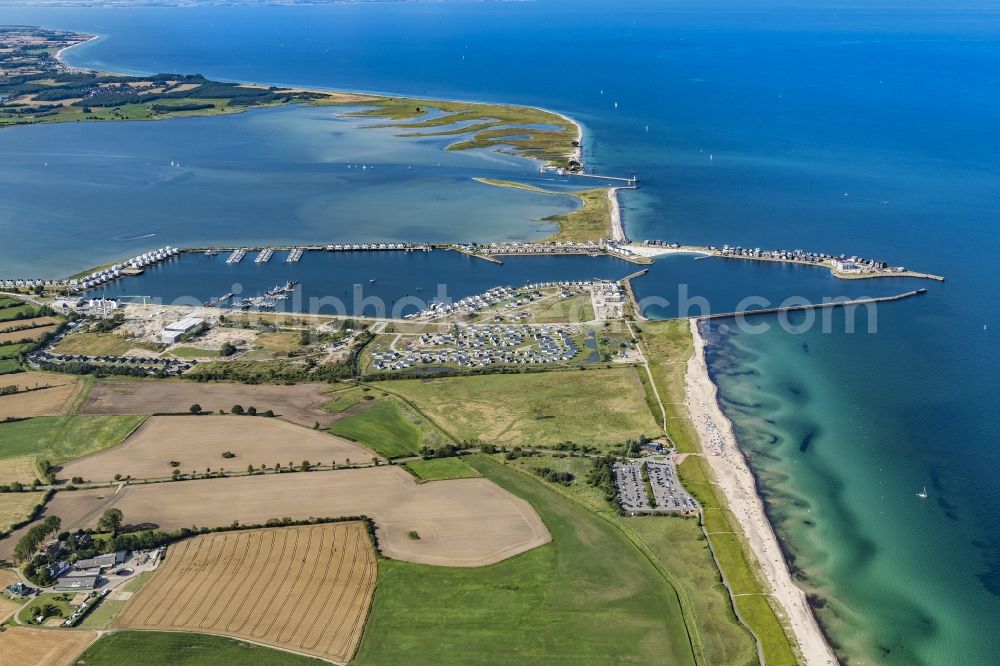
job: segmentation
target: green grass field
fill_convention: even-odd
[[[553,536],[553,542],[491,566],[469,569],[427,566],[392,560],[379,561],[379,581],[368,625],[355,663],[360,665],[483,664],[693,664],[693,656],[676,596],[657,571],[622,533],[596,515],[517,471],[478,455],[467,459],[476,470],[534,505]]]
[[[694,343],[687,320],[641,322],[640,336],[642,348],[649,362],[656,387],[667,413],[666,429],[680,452],[700,452],[699,440],[685,405],[685,376],[688,360],[694,355]],[[659,415],[659,406],[653,412]],[[656,398],[650,398],[654,404]]]
[[[721,569],[736,595],[736,599],[742,618],[760,640],[767,664],[793,664],[795,660],[792,644],[765,596],[766,588],[762,582],[758,563],[748,560],[747,548],[738,535],[739,529],[726,507],[725,498],[712,482],[713,476],[705,460],[694,456],[686,458],[678,468],[681,482],[706,511],[706,526],[711,525],[709,538]]]
[[[22,369],[19,363],[16,359],[2,359],[0,362],[0,375],[18,372]]]
[[[78,626],[82,628],[91,629],[103,629],[125,605],[125,601],[112,600],[104,599],[95,609],[91,610]]]
[[[573,473],[577,479],[569,486],[549,486],[609,520],[647,547],[649,553],[666,571],[688,600],[707,664],[750,664],[756,661],[756,648],[753,639],[736,618],[705,539],[695,519],[675,517],[621,517],[614,512],[600,490],[586,484],[584,480],[593,463],[590,458],[544,455],[520,458],[514,464],[527,470],[543,467]]]
[[[168,352],[172,355],[179,358],[195,358],[218,357],[220,351],[212,349],[206,349],[190,346],[181,346],[173,349]]]
[[[361,443],[387,458],[391,458],[418,454],[423,439],[421,430],[401,412],[401,408],[393,400],[378,400],[362,411],[337,422],[330,429],[331,433]]]
[[[416,460],[407,462],[403,465],[423,481],[451,479],[470,478],[481,476],[478,472],[459,458],[450,457],[426,460]]]
[[[123,355],[132,349],[140,348],[152,351],[158,351],[155,345],[131,339],[115,333],[76,332],[69,335],[61,340],[53,349],[57,353],[91,355],[110,355],[114,356]]]
[[[118,444],[144,420],[145,416],[106,416],[74,415],[62,417],[39,417],[26,420],[0,424],[0,459],[34,454],[38,459],[47,459],[55,465],[112,447]]]
[[[75,663],[88,666],[117,666],[121,664],[141,662],[145,666],[231,666],[235,664],[251,664],[263,666],[305,666],[326,663],[319,660],[241,642],[227,638],[189,633],[120,631],[104,635],[86,650]]]
[[[28,314],[36,314],[38,311],[36,307],[28,304],[16,304],[0,308],[0,321],[9,321],[19,318],[19,315]]]
[[[0,345],[0,360],[16,360],[16,357],[30,345],[28,344],[8,344],[6,345]]]
[[[654,436],[659,430],[644,403],[643,391],[634,368],[556,371],[536,373],[479,375],[474,376],[380,382],[375,386],[400,394],[412,402],[434,422],[460,441],[481,441],[499,444],[540,446],[572,441],[580,444],[615,445],[643,434]]]
[[[50,604],[57,607],[62,614],[55,617],[65,618],[69,617],[76,609],[68,603],[76,593],[45,593],[33,598],[18,611],[17,616],[18,620],[24,624],[33,624],[33,615],[31,612],[32,608],[40,607],[47,604]]]
[[[353,388],[342,390],[330,394],[331,399],[323,408],[327,411],[333,413],[341,413],[354,406],[363,400],[364,393],[361,388]]]

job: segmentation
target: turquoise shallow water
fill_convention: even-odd
[[[996,2],[776,0],[600,3],[546,0],[530,3],[360,3],[325,7],[90,10],[4,8],[4,20],[100,32],[108,37],[73,53],[74,63],[141,72],[176,70],[225,78],[539,104],[573,114],[587,126],[585,157],[599,172],[639,172],[643,188],[622,197],[626,226],[632,235],[698,243],[735,243],[865,253],[948,276],[923,298],[878,308],[878,334],[768,332],[756,335],[712,334],[710,365],[790,558],[817,600],[819,617],[844,659],[853,663],[972,664],[1000,662],[1000,541],[997,400],[998,357],[992,337],[1000,324],[992,263],[1000,248],[1000,98],[1000,9]],[[675,269],[723,304],[730,295],[767,289],[770,296],[856,289],[792,271],[756,281],[756,271],[703,261],[663,265],[636,288],[674,301]],[[84,216],[53,199],[45,209],[82,219],[81,234],[101,233],[100,216]],[[385,233],[397,233],[402,224],[376,220]],[[0,202],[16,197],[3,180]],[[922,502],[913,494],[926,484],[930,497]]]

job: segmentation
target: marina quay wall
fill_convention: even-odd
[[[413,251],[451,250],[498,263],[503,262],[496,257],[517,255],[604,254],[638,264],[650,264],[661,254],[692,252],[720,258],[800,264],[828,268],[836,277],[844,279],[863,279],[883,277],[910,277],[943,281],[945,277],[890,265],[885,261],[857,256],[798,250],[766,250],[736,246],[695,246],[660,240],[626,241],[592,241],[523,242],[515,241],[483,243],[407,243],[397,242],[251,246],[226,245],[179,248],[167,246],[112,264],[63,279],[32,277],[0,277],[0,290],[44,289],[69,293],[80,293],[124,277],[139,275],[148,267],[185,253],[202,253],[211,255],[226,252],[230,253],[229,263],[238,263],[251,253],[257,253],[258,263],[266,262],[275,251],[288,251],[284,261],[291,263],[299,261],[305,252],[316,251],[334,252]]]

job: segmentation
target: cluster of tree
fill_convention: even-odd
[[[536,475],[549,482],[560,484],[564,486],[570,486],[575,479],[575,475],[566,471],[559,471],[543,466],[533,470]]]
[[[268,519],[264,524],[242,524],[236,521],[229,525],[214,528],[202,527],[182,528],[175,531],[145,530],[137,532],[120,534],[105,542],[104,552],[112,552],[120,550],[147,550],[170,544],[180,540],[201,534],[257,529],[265,527],[280,527],[362,521],[365,525],[374,547],[378,551],[378,544],[374,522],[366,515],[331,518],[311,518],[303,520],[294,520],[288,517]]]
[[[522,457],[527,457],[539,455],[539,451],[531,449],[524,449],[519,446],[515,446],[505,454],[505,460],[515,460]]]
[[[254,406],[250,406],[245,409],[239,404],[235,404],[230,410],[233,415],[238,415],[258,416],[258,411]],[[261,413],[262,416],[267,417],[275,417],[273,410],[269,409]]]
[[[425,445],[420,447],[419,454],[424,460],[439,458],[455,457],[461,455],[461,448],[453,444],[448,444],[443,446],[434,448]]]
[[[215,107],[214,103],[206,102],[201,103],[197,102],[189,102],[178,104],[152,104],[150,108],[154,111],[159,112],[171,112],[196,111],[210,109]]]
[[[29,560],[36,552],[45,539],[58,531],[61,525],[61,519],[57,516],[48,516],[40,522],[29,529],[27,531],[15,547],[14,554],[16,560],[20,562]]]
[[[109,317],[99,319],[91,324],[88,329],[92,332],[101,333],[106,333],[111,332],[123,325],[125,321],[123,313],[119,312]]]
[[[620,514],[624,512],[618,498],[617,489],[614,478],[613,467],[616,460],[614,456],[607,455],[595,459],[593,468],[589,471],[586,480],[588,484],[603,491],[605,498]]]
[[[42,309],[30,307],[22,311],[12,314],[5,315],[4,320],[6,322],[16,321],[35,318],[50,313],[47,308]],[[11,305],[2,306],[0,309],[7,309],[20,306],[21,304],[16,302]]]
[[[586,453],[599,453],[601,449],[599,447],[588,445],[582,445],[566,440],[568,441],[551,446],[552,450]]]
[[[33,621],[37,618],[39,624],[44,623],[45,620],[51,617],[62,617],[62,610],[57,605],[50,603],[45,603],[40,605],[34,605],[29,608],[29,612]]]
[[[201,382],[212,381],[232,381],[248,384],[277,383],[293,383],[297,381],[333,381],[352,377],[351,367],[346,364],[329,364],[319,365],[286,361],[236,361],[215,361],[199,364],[190,372],[184,374],[183,378]]]
[[[85,361],[68,361],[56,363],[43,361],[38,361],[39,368],[43,370],[78,375],[92,375],[99,377],[112,375],[121,376],[150,377],[165,378],[169,376],[162,368],[158,367],[149,368],[136,365],[107,365]]]
[[[643,435],[642,435],[637,439],[628,439],[623,446],[622,451],[622,455],[632,458],[639,457],[642,453],[642,447],[650,442],[651,440]]]

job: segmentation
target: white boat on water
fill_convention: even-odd
[[[917,493],[916,496],[922,499],[927,499],[928,495],[926,487],[925,485],[922,490],[922,491]]]

